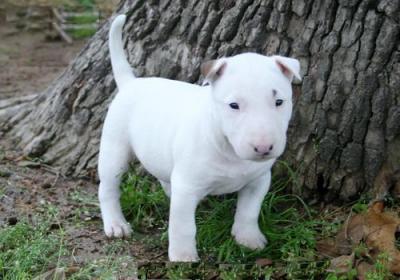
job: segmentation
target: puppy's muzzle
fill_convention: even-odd
[[[273,145],[272,144],[270,145],[258,145],[253,147],[253,150],[258,154],[264,156],[268,156],[273,149]]]

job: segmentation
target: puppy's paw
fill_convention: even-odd
[[[107,237],[115,237],[119,238],[124,237],[128,237],[132,232],[131,226],[125,221],[121,220],[112,220],[108,222],[104,222],[104,230]]]
[[[199,260],[198,254],[196,249],[194,250],[186,250],[183,248],[174,250],[170,248],[168,253],[169,257],[169,260],[172,262],[198,262]]]
[[[234,237],[237,243],[244,246],[254,250],[259,249],[263,249],[268,242],[263,233],[259,230],[258,226],[256,227],[242,227],[234,226],[231,233]]]

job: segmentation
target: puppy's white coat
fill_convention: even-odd
[[[267,242],[258,225],[258,217],[262,201],[270,186],[271,175],[270,170],[277,157],[283,153],[286,142],[286,133],[292,110],[292,96],[291,83],[293,76],[299,77],[299,62],[294,59],[278,56],[268,57],[251,53],[247,53],[206,63],[202,67],[202,72],[210,86],[201,86],[159,78],[135,78],[125,57],[122,42],[122,28],[126,17],[120,14],[111,25],[109,43],[113,72],[119,91],[109,108],[102,134],[99,158],[99,174],[100,180],[99,197],[106,236],[119,237],[129,235],[131,230],[121,211],[119,187],[121,175],[127,168],[133,157],[137,157],[146,169],[159,180],[166,193],[170,196],[169,240],[169,257],[171,261],[197,261],[198,257],[195,241],[195,212],[198,202],[209,194],[215,195],[239,191],[238,200],[232,233],[238,243],[253,249],[263,248]]]

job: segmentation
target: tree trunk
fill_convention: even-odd
[[[125,0],[118,6],[117,13],[125,13],[129,16],[124,29],[124,39],[130,62],[137,76],[158,76],[192,82],[199,81],[199,64],[204,60],[250,51],[268,55],[278,54],[296,57],[301,61],[303,81],[294,86],[295,108],[289,131],[289,140],[284,159],[300,172],[300,183],[292,190],[306,198],[330,201],[334,199],[350,200],[369,190],[382,194],[394,183],[400,167],[400,15],[400,0],[303,1],[275,0],[264,1],[258,0],[197,0],[179,1],[175,0],[143,1]],[[96,167],[101,128],[109,104],[117,90],[111,71],[107,41],[111,18],[102,27],[60,77],[41,94],[35,97],[28,96],[21,100],[0,100],[0,120],[4,135],[15,142],[26,154],[43,158],[46,162],[60,167],[62,172],[76,176],[90,175]]]

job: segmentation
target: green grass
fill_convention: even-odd
[[[92,15],[88,14],[86,15],[72,16],[68,18],[68,22],[70,23],[77,24],[83,24],[94,23],[98,20],[98,16],[96,15]]]
[[[31,279],[38,277],[38,279],[62,279],[55,275],[56,268],[60,271],[60,275],[66,275],[68,279],[114,279],[118,276],[121,280],[136,274],[137,268],[132,257],[125,253],[126,249],[130,245],[130,240],[110,240],[107,245],[97,248],[100,255],[96,260],[86,260],[77,267],[73,262],[75,254],[74,248],[70,247],[67,241],[67,234],[64,230],[65,226],[78,228],[88,226],[89,221],[85,224],[80,218],[82,212],[98,210],[98,206],[92,196],[74,192],[70,196],[73,201],[82,202],[82,208],[72,213],[68,221],[59,219],[59,209],[55,205],[46,203],[41,207],[34,209],[32,218],[22,218],[16,225],[0,227],[0,280]],[[68,272],[72,266],[73,272]]]
[[[122,242],[118,243],[118,241],[105,248],[105,250],[109,256],[104,257],[88,262],[76,272],[71,275],[68,279],[75,280],[108,279],[126,279],[133,276],[137,274],[137,268],[134,261],[133,257],[129,256],[119,256],[117,253],[120,249],[121,246],[127,246],[126,242]]]
[[[140,280],[157,276],[171,279],[194,278],[201,279],[217,275],[219,279],[326,279],[335,280],[356,279],[357,272],[353,268],[345,275],[338,275],[325,272],[329,265],[329,260],[320,258],[316,249],[316,240],[334,236],[341,226],[346,216],[340,209],[333,212],[328,210],[321,212],[316,209],[309,208],[301,198],[295,195],[285,193],[285,188],[297,183],[297,174],[283,162],[279,162],[280,174],[286,174],[286,177],[273,177],[272,188],[264,200],[259,221],[260,228],[270,241],[264,250],[253,251],[236,244],[230,234],[236,205],[236,195],[227,195],[219,197],[209,197],[200,204],[196,213],[197,237],[197,245],[201,260],[200,264],[151,264],[139,269]],[[169,200],[158,183],[151,176],[142,176],[132,171],[126,175],[122,185],[122,195],[121,200],[124,211],[133,226],[134,231],[145,232],[142,236],[146,236],[146,231],[150,241],[161,250],[167,252],[167,222],[169,209]],[[366,275],[369,280],[382,279],[391,279],[383,256],[375,265],[375,270]],[[364,197],[350,206],[349,210],[355,213],[361,213],[367,211],[369,199]],[[272,267],[258,267],[254,262],[259,258],[267,258],[273,261]],[[398,202],[391,202],[393,207]],[[287,171],[282,173],[282,169]]]
[[[0,234],[0,279],[29,279],[34,275],[39,274],[52,265],[57,264],[59,257],[63,254],[65,249],[63,243],[63,235],[58,232],[54,232],[50,231],[50,224],[45,222],[33,226],[25,221],[21,221],[14,226],[1,229]]]
[[[319,279],[326,269],[328,262],[319,260],[315,249],[316,239],[321,233],[328,234],[337,230],[337,226],[323,220],[314,212],[296,195],[285,194],[284,189],[289,184],[295,184],[295,173],[290,170],[288,178],[273,178],[273,187],[264,200],[259,222],[261,229],[269,241],[269,243],[264,250],[253,251],[236,244],[230,234],[236,203],[236,195],[228,195],[220,197],[209,197],[199,205],[196,213],[197,235],[197,245],[202,263],[234,264],[234,266],[223,273],[226,279],[230,279],[232,273],[239,275],[248,273],[253,268],[255,274],[270,275],[271,271],[261,271],[253,267],[256,258],[271,258],[277,265],[276,270],[280,270],[290,279]],[[121,201],[124,212],[133,226],[134,231],[150,232],[158,229],[165,238],[162,249],[167,251],[167,222],[169,201],[159,184],[149,176],[140,176],[134,172],[130,172],[126,176],[122,186],[122,194]],[[195,277],[199,273],[198,269],[179,267],[167,268],[166,273],[173,273],[182,276],[184,272],[188,272],[187,276]],[[247,265],[242,270],[239,264]]]
[[[134,172],[131,172],[126,174],[122,184],[121,185],[121,204],[125,215],[127,216],[134,229],[145,232],[157,228],[165,228],[169,209],[169,203],[167,198],[160,186],[149,176],[141,176]]]
[[[334,235],[344,219],[334,219],[335,213],[324,212],[320,213],[310,208],[297,196],[285,193],[285,188],[291,184],[296,184],[296,174],[283,163],[279,163],[280,168],[287,169],[287,177],[273,177],[272,189],[265,198],[259,220],[260,228],[270,241],[264,250],[253,251],[238,245],[230,235],[236,204],[236,195],[227,195],[219,197],[209,197],[200,204],[196,213],[197,235],[197,244],[201,262],[196,264],[155,263],[151,260],[140,267],[136,268],[134,258],[129,255],[125,249],[132,244],[133,240],[110,240],[107,246],[99,248],[100,257],[80,264],[78,270],[68,276],[68,279],[124,279],[138,273],[139,279],[156,278],[183,279],[208,279],[214,277],[219,279],[355,279],[352,270],[349,275],[341,276],[325,273],[330,261],[320,259],[316,250],[316,240],[322,238]],[[16,225],[0,228],[0,279],[31,279],[55,268],[68,269],[71,265],[71,260],[74,255],[73,249],[68,247],[63,226],[85,227],[94,222],[101,228],[100,221],[86,221],[81,218],[99,210],[96,195],[74,190],[69,195],[69,199],[80,206],[72,210],[68,221],[59,221],[59,209],[55,205],[47,204],[41,209],[36,209],[32,219],[21,219]],[[169,207],[169,200],[154,178],[131,171],[125,175],[121,187],[122,191],[121,202],[124,213],[133,226],[134,238],[149,249],[166,254],[168,242],[167,230]],[[372,280],[388,275],[384,255],[368,277]],[[352,211],[357,213],[365,211],[368,202],[361,200],[352,206]],[[267,258],[273,260],[273,265],[268,267],[260,267],[254,264],[258,258]],[[53,224],[63,225],[54,229]]]
[[[96,29],[94,28],[79,28],[81,29],[76,29],[68,31],[68,34],[70,34],[72,38],[76,39],[80,39],[89,37],[93,36],[96,32]]]
[[[87,8],[93,8],[95,5],[95,1],[91,0],[75,0],[79,5],[84,7]]]

